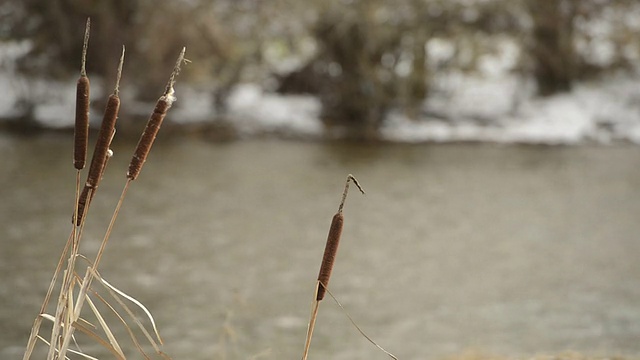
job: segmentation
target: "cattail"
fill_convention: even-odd
[[[117,118],[120,106],[120,100],[117,94],[112,94],[109,96],[100,130],[97,138],[94,152],[89,171],[86,183],[89,188],[96,188],[102,176],[102,172],[107,158],[107,154],[109,149]]]
[[[348,191],[350,181],[354,182],[360,191],[364,194],[365,192],[355,178],[350,174],[348,174],[341,202],[338,209],[338,212],[333,216],[329,232],[321,265],[318,277],[318,286],[316,300],[319,301],[323,299],[329,282],[336,256],[344,223],[343,209]]]
[[[111,152],[110,148],[115,132],[115,126],[120,108],[119,85],[124,59],[125,50],[123,46],[122,54],[119,62],[116,83],[113,93],[109,96],[100,129],[97,138],[84,189],[79,200],[78,213],[76,217],[76,225],[81,225],[82,217],[85,211],[85,207],[89,204],[91,199],[87,199],[87,196],[82,194],[88,193],[88,189],[92,189],[92,198],[102,178],[106,164]]]
[[[344,219],[344,215],[340,212],[334,215],[331,224],[326,244],[321,266],[318,277],[319,284],[316,298],[317,302],[323,299],[326,291],[325,287],[328,285],[338,248],[343,227]]]
[[[343,209],[348,192],[349,184],[352,181],[364,195],[365,193],[363,189],[353,175],[349,174],[346,181],[342,197],[337,213],[333,216],[320,269],[317,282],[315,297],[309,322],[302,360],[306,360],[309,352],[312,337],[321,300],[324,298],[330,278],[335,260],[344,223]]]
[[[78,79],[77,86],[76,109],[74,140],[74,167],[78,170],[83,169],[85,165],[87,149],[89,124],[89,105],[90,83],[88,77],[82,76]]]
[[[87,19],[84,38],[82,56],[80,77],[77,82],[76,97],[76,106],[74,136],[74,166],[77,170],[81,170],[85,167],[87,150],[89,126],[90,85],[89,79],[86,74],[86,56],[88,44],[90,27],[90,19]]]
[[[183,48],[179,56],[164,93],[158,100],[143,132],[140,138],[129,165],[127,176],[128,180],[135,180],[138,176],[144,164],[159,130],[166,115],[172,104],[176,99],[174,95],[174,90],[175,78],[180,71],[180,67],[185,60],[184,55],[187,48]]]

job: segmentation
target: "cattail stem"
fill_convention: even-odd
[[[131,180],[127,179],[119,199],[117,203],[106,232],[99,249],[95,260],[91,266],[92,273],[96,272],[109,239],[125,197],[130,184],[131,184]],[[77,321],[81,312],[88,290],[90,289],[93,277],[89,276],[83,283],[75,304],[72,315],[71,322]],[[59,350],[60,358],[64,358],[65,355],[73,335],[75,329],[72,325],[65,333]]]
[[[51,281],[39,313],[34,322],[27,345],[23,360],[28,360],[33,352],[39,331],[39,329],[43,319],[41,315],[46,313],[46,309],[48,305],[55,286],[68,252],[72,245],[73,239],[73,232],[69,237],[63,250],[55,270]]]
[[[84,35],[83,46],[81,62],[81,76],[86,76],[86,58],[88,46],[90,31],[90,18],[87,18],[87,20],[85,26],[85,31]]]
[[[144,164],[154,142],[158,132],[166,115],[172,104],[176,99],[174,95],[174,89],[175,79],[180,71],[182,63],[185,61],[184,57],[186,48],[183,48],[179,56],[163,95],[159,98],[135,149],[134,154],[130,162],[127,174],[127,178],[134,181],[138,176]]]
[[[312,308],[306,336],[305,345],[303,353],[302,360],[307,360],[308,355],[310,347],[312,337],[319,308],[320,302],[317,300],[315,300],[312,305]]]

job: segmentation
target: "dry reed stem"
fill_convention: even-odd
[[[86,56],[89,38],[90,24],[90,19],[87,19],[84,38],[81,65],[81,72],[80,77],[77,82],[76,95],[76,108],[75,117],[74,140],[74,167],[78,170],[83,169],[86,161],[87,147],[88,141],[90,101],[90,81],[86,74]]]
[[[72,246],[73,234],[71,234],[66,243],[55,270],[44,300],[39,313],[34,322],[23,358],[23,360],[30,359],[32,352],[33,352],[43,317],[41,316],[45,313],[56,283],[60,273],[70,247]]]
[[[399,360],[396,356],[385,349],[377,343],[361,329],[355,321],[346,310],[344,307],[332,293],[332,292],[327,289],[327,293],[331,296],[334,301],[343,311],[351,323],[362,336],[384,353],[391,358],[395,360]]]
[[[170,107],[175,100],[174,91],[175,78],[179,74],[182,64],[185,60],[184,57],[186,48],[183,48],[178,58],[163,95],[159,98],[143,132],[140,138],[129,165],[127,174],[127,178],[134,181],[138,176],[144,164],[163,121]]]
[[[100,247],[96,256],[96,260],[94,262],[88,269],[84,279],[75,305],[73,309],[72,321],[76,321],[80,318],[80,314],[88,291],[91,285],[94,273],[96,273],[98,266],[109,239],[122,204],[130,184],[132,180],[128,179],[127,180],[124,187],[115,209]],[[74,331],[74,327],[70,327],[63,338],[61,346],[59,351],[62,356],[66,353]]]
[[[305,345],[303,353],[302,360],[307,360],[308,355],[315,325],[319,308],[320,302],[317,298],[318,287],[317,285],[315,289],[314,300],[312,306],[305,342]]]

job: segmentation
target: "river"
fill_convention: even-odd
[[[314,287],[331,217],[336,212],[347,174],[354,174],[368,193],[363,197],[353,187],[344,209],[345,225],[330,288],[359,326],[377,343],[402,359],[437,359],[469,351],[510,356],[557,353],[572,350],[589,355],[640,355],[640,195],[640,148],[629,146],[534,147],[467,144],[429,145],[363,144],[262,140],[214,143],[195,138],[160,137],[139,177],[130,187],[100,267],[101,274],[117,287],[143,302],[153,314],[165,343],[164,350],[175,359],[300,359]],[[19,359],[70,228],[75,184],[70,135],[59,134],[29,137],[0,136],[0,222],[0,359]],[[320,308],[309,359],[386,359],[385,355],[358,333],[341,309],[327,295]],[[81,252],[93,259],[125,180],[125,173],[135,142],[115,141],[113,157],[88,215]],[[133,347],[117,324],[113,325],[127,353],[133,353]],[[85,338],[85,349],[102,358],[112,358]]]

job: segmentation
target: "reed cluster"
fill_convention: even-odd
[[[160,357],[169,358],[161,349],[162,342],[150,312],[138,301],[116,288],[101,277],[98,270],[100,262],[127,191],[131,183],[138,177],[164,119],[175,99],[174,82],[185,60],[185,47],[181,50],[164,92],[159,98],[136,147],[127,171],[124,187],[100,246],[93,261],[78,251],[91,202],[97,191],[112,152],[111,146],[115,133],[120,108],[119,85],[123,68],[125,51],[124,46],[118,65],[117,76],[113,92],[109,95],[84,185],[82,187],[80,179],[86,163],[89,133],[90,99],[90,82],[86,70],[86,61],[91,21],[87,19],[83,46],[80,76],[76,88],[76,107],[73,154],[73,164],[76,171],[75,197],[71,233],[63,250],[39,313],[34,321],[23,359],[30,359],[38,343],[42,341],[47,347],[47,360],[66,359],[72,354],[88,359],[96,359],[81,349],[74,335],[77,330],[105,348],[118,359],[126,359],[123,349],[102,312],[96,304],[102,303],[124,326],[136,348],[144,358],[150,359],[133,330],[137,327]],[[146,314],[153,329],[149,332],[131,309],[131,304],[137,306]],[[50,336],[42,334],[41,327],[43,320],[52,322]],[[56,305],[49,306],[55,289],[59,289]],[[79,273],[79,260],[87,264],[84,276]],[[110,295],[101,297],[95,286],[99,286]],[[84,304],[88,304],[89,310],[82,311]],[[95,319],[93,323],[89,321],[89,314]]]

